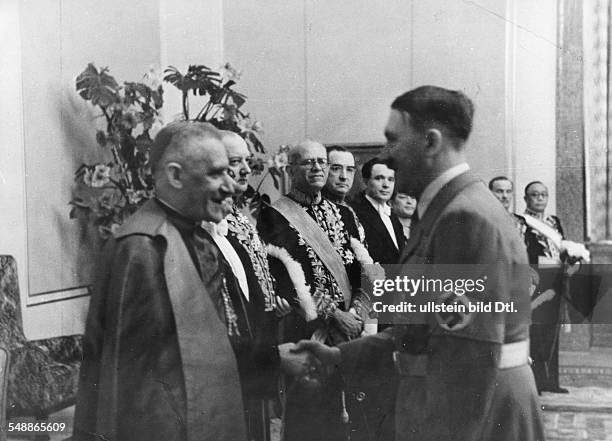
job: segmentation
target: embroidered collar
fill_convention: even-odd
[[[321,193],[323,197],[336,204],[341,205],[346,205],[345,198],[346,197],[334,194],[325,188],[324,187]]]
[[[525,214],[529,215],[535,218],[543,221],[547,219],[547,216],[543,213],[545,212],[537,212],[532,210],[528,208],[525,209]]]
[[[306,193],[296,188],[292,188],[287,196],[288,196],[296,202],[302,205],[308,206],[309,205],[318,205],[322,202],[322,197],[320,192],[314,193],[316,194]]]

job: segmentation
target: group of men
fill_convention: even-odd
[[[530,265],[534,267],[536,281],[532,295],[532,322],[530,337],[530,354],[538,392],[568,393],[567,389],[560,387],[559,380],[559,324],[561,309],[563,283],[562,250],[547,232],[549,228],[563,240],[564,233],[558,216],[545,213],[548,203],[548,189],[541,181],[534,181],[527,184],[524,190],[525,211],[523,215],[511,212],[514,195],[514,186],[511,180],[504,176],[498,176],[489,181],[489,188],[507,211],[512,215],[519,233],[524,240]]]
[[[108,244],[91,299],[73,437],[77,440],[266,440],[266,401],[280,389],[283,440],[543,440],[543,432],[533,375],[529,366],[529,277],[520,269],[527,265],[527,254],[510,216],[469,169],[464,153],[472,125],[474,105],[463,93],[425,85],[401,95],[393,103],[385,130],[389,157],[371,159],[361,168],[366,190],[349,205],[346,198],[356,171],[354,156],[341,148],[328,149],[315,141],[304,141],[289,151],[290,192],[261,210],[255,227],[231,201],[247,188],[249,151],[241,137],[198,122],[174,122],[158,132],[149,157],[155,180],[156,196],[130,217]],[[419,323],[393,325],[370,336],[363,332],[371,314],[371,297],[361,286],[362,276],[375,261],[383,264],[480,265],[498,262],[486,292],[490,300],[516,303],[517,314],[472,314],[450,325],[427,313]],[[395,191],[394,211],[412,222],[401,222],[387,205]]]

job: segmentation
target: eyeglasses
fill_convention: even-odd
[[[307,159],[294,163],[300,166],[306,167],[311,169],[314,168],[315,164],[319,166],[320,168],[324,169],[328,167],[328,162],[326,158],[310,158],[312,159]]]
[[[542,197],[542,198],[546,198],[548,197],[548,193],[544,192],[540,193],[541,192],[531,192],[527,194],[529,196],[536,199]]]

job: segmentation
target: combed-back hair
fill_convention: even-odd
[[[397,171],[396,167],[393,160],[389,157],[374,157],[366,162],[362,167],[361,171],[362,179],[366,180],[370,179],[373,166],[377,164],[381,164],[385,165],[392,170]]]
[[[425,131],[435,125],[443,126],[449,134],[464,141],[468,139],[471,132],[474,112],[474,106],[471,100],[460,91],[455,91],[428,85],[411,90],[396,98],[391,105],[392,109],[409,113],[413,126],[418,130]]]

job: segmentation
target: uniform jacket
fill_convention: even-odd
[[[122,226],[115,239],[107,244],[104,258],[91,300],[86,327],[84,352],[75,417],[74,438],[117,441],[219,440],[234,441],[246,439],[245,426],[238,367],[224,324],[220,319],[179,233],[156,202],[150,200]]]
[[[403,228],[399,220],[396,215],[392,213],[390,217],[399,250],[395,245],[379,214],[362,192],[358,196],[351,204],[357,215],[365,231],[365,236],[370,254],[375,261],[384,264],[390,264],[397,263],[401,252],[404,247],[406,239],[403,233]]]
[[[502,344],[527,340],[530,311],[526,252],[511,219],[482,183],[468,172],[458,176],[445,185],[435,197],[421,220],[415,227],[401,258],[401,263],[428,264],[427,271],[435,271],[436,264],[493,264],[486,287],[486,301],[514,301],[519,312],[511,314],[476,313],[462,330],[443,330],[433,313],[426,313],[424,325],[396,325],[379,334],[341,345],[343,361],[341,367],[349,381],[365,366],[390,355],[393,350],[427,355],[425,376],[401,376],[396,406],[396,434],[400,440],[526,440],[544,439],[533,375],[527,365],[501,370],[497,368]]]

